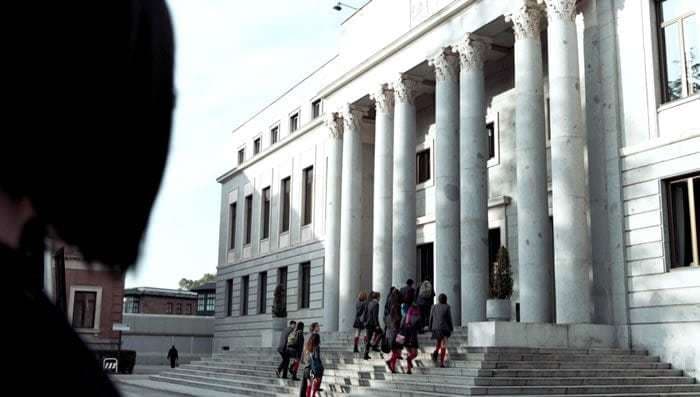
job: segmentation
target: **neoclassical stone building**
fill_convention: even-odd
[[[386,294],[391,285],[402,286],[408,278],[433,281],[437,293],[447,293],[456,321],[465,326],[485,321],[489,265],[500,245],[509,249],[515,280],[511,321],[517,323],[593,325],[590,340],[606,335],[615,345],[644,347],[694,376],[700,364],[700,262],[698,253],[700,168],[700,38],[697,26],[700,2],[676,0],[405,0],[372,0],[344,22],[337,55],[233,131],[237,164],[217,180],[222,185],[215,350],[238,344],[260,344],[263,332],[270,329],[273,288],[278,284],[286,285],[289,318],[321,322],[325,330],[348,330],[353,324],[355,298],[359,290],[370,289]]]

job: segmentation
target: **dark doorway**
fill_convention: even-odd
[[[416,262],[417,268],[417,284],[421,283],[422,281],[427,280],[434,284],[434,268],[433,243],[426,243],[428,244],[417,245],[417,258]]]
[[[501,233],[500,228],[496,228],[492,229],[489,229],[489,233],[488,237],[489,243],[489,263],[492,264],[497,261],[497,257],[498,249],[502,246],[501,239]]]

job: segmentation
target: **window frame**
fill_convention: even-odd
[[[258,314],[267,314],[267,291],[268,287],[267,282],[267,271],[258,273],[258,298],[257,296],[258,302]]]
[[[245,146],[242,146],[238,148],[237,152],[238,166],[242,165],[246,161],[245,152]]]
[[[314,166],[310,165],[302,170],[302,217],[301,215],[302,223],[302,227],[313,225],[313,211],[314,182],[315,184],[314,175]],[[311,181],[309,182],[309,172]]]
[[[96,333],[100,331],[101,310],[102,304],[102,287],[81,285],[74,286],[71,286],[70,291],[68,313],[70,313],[70,323],[73,327],[74,321],[75,297],[78,292],[95,293],[94,319],[92,328],[72,327],[79,333]]]
[[[700,29],[700,20],[697,10],[692,8],[672,18],[664,20],[662,8],[663,0],[655,0],[654,3],[656,40],[658,55],[656,61],[658,62],[659,74],[660,106],[664,106],[678,101],[682,101],[688,98],[700,95],[700,90],[691,93],[692,85],[688,78],[688,63],[685,44],[686,36],[684,32],[685,28],[685,20],[691,17],[695,18],[696,29]],[[668,77],[667,76],[667,50],[664,29],[672,25],[677,25],[678,29],[678,41],[681,59],[681,93],[679,98],[673,99],[669,98],[667,90]],[[700,37],[696,39],[700,46]]]
[[[299,309],[310,309],[311,280],[311,262],[304,262],[299,265]]]
[[[250,276],[246,275],[242,276],[241,283],[240,298],[241,296],[240,303],[240,316],[248,316],[249,298],[249,284]]]
[[[666,178],[661,180],[663,224],[664,228],[664,244],[666,271],[674,271],[686,269],[696,269],[700,268],[700,230],[697,229],[697,220],[700,215],[700,208],[696,207],[694,200],[691,199],[691,194],[700,195],[700,192],[694,192],[692,181],[696,179],[700,180],[700,171],[696,171]],[[674,234],[675,230],[673,222],[674,218],[672,202],[672,192],[670,188],[672,184],[685,182],[688,183],[688,200],[689,212],[686,216],[691,217],[690,227],[691,239],[691,250],[692,262],[688,264],[676,264],[675,242],[677,238]],[[694,216],[696,222],[692,222]]]
[[[301,126],[300,119],[300,113],[299,108],[291,113],[290,114],[288,118],[288,126],[290,134],[291,134],[299,130]],[[295,121],[295,124],[293,124],[293,121]]]
[[[270,133],[270,146],[274,145],[280,141],[280,123],[278,122],[271,127],[269,131]]]
[[[237,201],[233,201],[232,203],[229,203],[229,251],[236,249],[237,215]]]
[[[323,113],[322,108],[322,102],[321,97],[317,99],[313,100],[311,104],[312,114],[312,119],[316,119],[320,117]]]
[[[253,193],[245,196],[244,201],[244,246],[250,246],[252,243],[252,236],[253,232],[252,228],[253,202]]]
[[[261,216],[261,232],[260,230],[261,237],[261,241],[268,240],[270,237],[271,221],[272,199],[271,186],[267,186],[261,190],[261,208],[260,212]]]
[[[287,176],[280,180],[280,206],[279,227],[280,235],[290,232],[291,227],[292,193],[292,180],[291,176]],[[285,182],[286,182],[289,192],[285,194]],[[285,217],[285,215],[285,209],[287,213]],[[286,229],[285,226],[285,220],[286,222]]]
[[[263,136],[259,135],[253,138],[253,156],[259,155],[262,150],[262,137]]]

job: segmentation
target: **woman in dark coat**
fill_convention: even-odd
[[[434,305],[430,313],[429,326],[432,332],[432,339],[436,339],[436,346],[435,350],[432,354],[433,361],[437,361],[438,353],[440,357],[440,367],[445,367],[444,363],[447,352],[447,342],[453,330],[453,324],[451,314],[451,309],[447,302],[447,298],[445,294],[441,293],[438,298],[438,304]]]
[[[296,328],[294,332],[290,334],[287,340],[287,353],[290,359],[294,360],[291,367],[292,380],[299,380],[297,374],[304,346],[304,337],[303,333],[304,327],[304,322],[298,322]]]
[[[356,312],[353,327],[355,329],[354,344],[354,348],[353,353],[359,353],[358,345],[359,339],[363,330],[365,329],[366,325],[366,313],[368,301],[368,293],[365,291],[361,291],[358,295],[356,306]]]
[[[406,349],[408,354],[407,359],[407,374],[412,374],[413,360],[417,355],[417,349],[419,348],[418,335],[419,328],[421,327],[421,315],[419,306],[414,302],[410,304],[410,305],[401,323],[399,334],[404,336],[403,347]]]
[[[389,313],[385,320],[386,326],[385,337],[391,351],[391,358],[385,362],[392,373],[396,373],[396,363],[400,357],[403,344],[396,341],[397,336],[401,325],[401,310],[402,300],[401,295],[398,289],[393,289],[387,300],[389,307]]]

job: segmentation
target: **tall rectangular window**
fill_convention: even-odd
[[[215,294],[209,293],[206,296],[206,311],[209,312],[214,312],[215,310]]]
[[[258,297],[258,314],[262,314],[266,313],[267,297],[267,272],[260,272],[258,278],[259,282]]]
[[[252,154],[256,155],[260,153],[261,149],[261,138],[256,138],[254,141],[254,145],[253,150],[254,148],[254,153]]]
[[[248,195],[245,199],[245,244],[250,244],[252,239],[252,195]]]
[[[700,231],[700,200],[700,172],[678,178],[671,179],[666,181],[666,205],[671,268],[690,266],[700,266],[698,235]]]
[[[233,279],[228,279],[230,280],[226,280],[226,287],[225,293],[226,299],[225,304],[226,316],[231,316],[232,314],[232,297],[233,283]]]
[[[495,158],[496,143],[495,132],[495,126],[494,122],[490,122],[486,124],[486,126],[488,137],[488,147],[489,159]]]
[[[192,304],[188,303],[187,305],[186,303],[186,312],[184,313],[188,314],[192,314]]]
[[[300,308],[309,308],[310,304],[310,262],[301,263],[300,291]]]
[[[276,126],[272,128],[270,132],[270,139],[271,145],[277,143],[279,140],[279,126]]]
[[[241,286],[241,316],[248,315],[248,310],[249,280],[249,276],[243,276]]]
[[[271,202],[270,191],[272,190],[268,187],[262,190],[261,221],[261,239],[265,239],[269,238],[270,222],[270,208]]]
[[[245,149],[243,148],[238,151],[238,163],[239,165],[243,163],[245,160]]]
[[[167,303],[166,315],[167,314],[172,314],[173,312],[173,303],[169,303],[171,302]]]
[[[280,192],[281,200],[281,232],[285,232],[289,231],[290,223],[290,202],[291,198],[290,185],[291,178],[289,176],[281,181],[281,188]]]
[[[662,69],[663,99],[668,102],[695,94],[700,92],[700,50],[698,46],[697,17],[694,7],[696,1],[680,0],[660,0],[658,4],[657,12],[659,28],[659,39]]]
[[[294,132],[298,130],[299,126],[299,114],[298,112],[290,116],[289,126],[290,130],[290,132]]]
[[[284,305],[286,309],[286,299],[287,283],[287,279],[288,269],[286,266],[278,269],[278,276],[277,274],[278,285],[282,286],[285,292],[284,297]]]
[[[77,291],[74,296],[72,322],[73,328],[80,328],[89,329],[94,328],[95,322],[97,292],[81,291]]]
[[[302,217],[303,221],[303,225],[311,224],[312,220],[313,210],[313,168],[312,166],[303,170],[303,212]]]
[[[234,249],[236,245],[235,243],[236,239],[236,225],[237,219],[236,215],[237,207],[236,202],[230,204],[229,208],[230,216],[230,234],[229,249]]]
[[[177,303],[176,306],[176,314],[182,314],[182,303]]]
[[[315,119],[321,116],[321,99],[318,99],[312,103],[312,117]]]
[[[426,182],[430,179],[430,149],[426,149],[417,153],[416,158],[417,170],[416,179],[416,183],[419,184]]]

